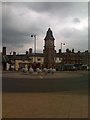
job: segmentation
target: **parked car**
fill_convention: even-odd
[[[90,69],[88,65],[82,65],[82,70],[89,70]]]
[[[69,71],[77,71],[77,67],[74,66],[74,64],[65,64],[64,66],[64,70]]]

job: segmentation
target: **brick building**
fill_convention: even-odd
[[[66,49],[66,52],[62,53],[60,49],[59,48],[59,53],[56,53],[56,58],[61,59],[63,60],[61,61],[65,64],[82,64],[82,53],[81,55],[80,51],[76,52],[75,53],[73,48],[71,52],[69,49]]]

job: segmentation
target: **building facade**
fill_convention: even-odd
[[[11,68],[14,68],[14,70],[19,70],[26,66],[27,66],[28,69],[31,66],[35,66],[41,68],[45,68],[43,67],[50,68],[55,68],[59,67],[59,68],[63,66],[64,65],[71,64],[69,65],[74,64],[78,66],[79,65],[86,65],[90,66],[90,52],[87,51],[83,52],[77,51],[79,52],[74,52],[74,49],[71,50],[67,49],[66,48],[66,52],[62,52],[60,48],[58,53],[57,51],[56,53],[54,43],[55,38],[53,37],[53,33],[50,28],[49,28],[46,34],[44,41],[45,43],[43,53],[35,53],[35,56],[33,52],[32,54],[32,48],[28,48],[30,49],[24,54],[20,54],[18,55],[14,50],[13,54],[7,55],[6,52],[6,47],[3,47],[2,52],[2,62],[3,70],[11,70]]]

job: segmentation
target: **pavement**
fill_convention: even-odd
[[[2,112],[3,118],[87,118],[88,116],[88,99],[87,95],[79,95],[60,92],[58,93],[3,93],[3,114]]]
[[[38,75],[36,74],[32,75],[28,74],[24,74],[15,72],[4,72],[3,75],[2,83],[3,87],[2,100],[2,117],[5,118],[88,118],[88,75],[87,71],[74,71],[69,72],[56,72],[54,75],[50,74],[45,75],[45,74]]]
[[[2,71],[0,69],[0,120],[2,117]]]
[[[3,71],[2,77],[13,78],[28,78],[33,79],[42,78],[40,79],[44,78],[48,79],[46,78],[52,78],[50,79],[55,78],[67,78],[80,77],[84,75],[84,74],[88,74],[88,71],[65,71],[55,72],[54,74],[50,73],[47,74],[43,73],[39,74],[36,72],[32,73],[34,74],[19,72],[9,71],[5,71],[4,73]]]
[[[2,117],[2,93],[0,91],[0,120]]]

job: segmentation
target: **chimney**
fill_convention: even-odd
[[[28,55],[28,51],[26,51],[26,55]]]
[[[72,53],[74,53],[74,49],[72,49]]]
[[[88,53],[88,50],[85,50],[85,53]]]
[[[80,53],[80,51],[77,52]]]
[[[29,54],[33,53],[32,52],[32,48],[29,49]]]
[[[3,47],[2,54],[5,55],[6,55],[6,47]]]
[[[14,50],[13,55],[16,55],[16,52]]]
[[[61,49],[59,49],[59,53],[61,53]]]
[[[69,51],[68,47],[66,50],[67,54]]]

